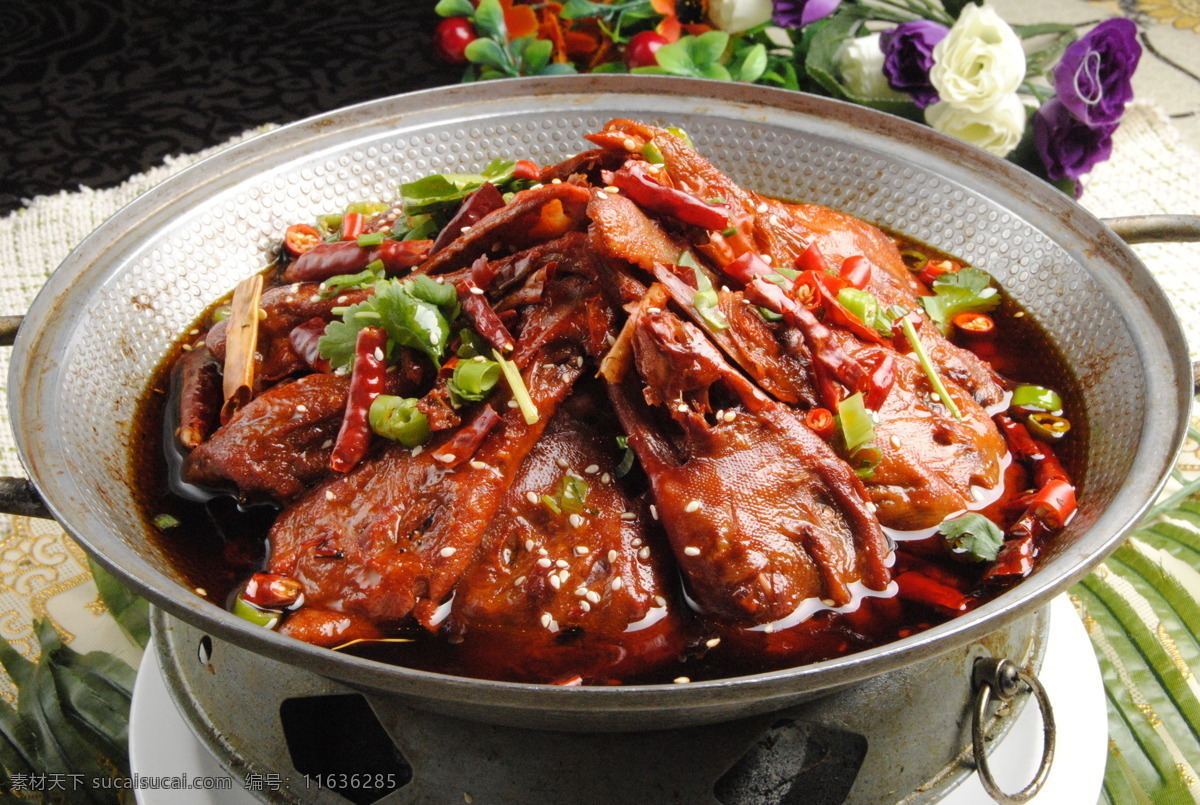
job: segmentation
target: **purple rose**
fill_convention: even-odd
[[[1087,173],[1097,164],[1107,160],[1112,154],[1112,135],[1117,127],[1116,123],[1095,127],[1091,127],[1077,119],[1060,99],[1052,99],[1043,105],[1035,114],[1033,120],[1033,134],[1035,146],[1050,179],[1057,181],[1064,179],[1075,180]]]
[[[929,80],[929,73],[934,62],[933,47],[947,35],[948,29],[943,25],[927,20],[918,20],[904,23],[891,30],[881,33],[880,45],[885,57],[883,72],[892,88],[909,94],[913,101],[919,108],[924,109],[939,100],[938,93]]]
[[[773,21],[776,25],[787,28],[800,28],[832,15],[840,5],[841,0],[773,0]]]
[[[1105,21],[1068,47],[1054,71],[1054,83],[1058,98],[1080,121],[1092,126],[1110,125],[1119,121],[1126,105],[1133,97],[1131,79],[1139,61],[1142,49],[1137,40],[1137,26],[1125,17]]]

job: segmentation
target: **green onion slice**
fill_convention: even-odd
[[[498,363],[522,414],[525,422],[529,425],[536,424],[539,420],[539,415],[521,375],[515,364],[503,357],[497,350],[493,349],[492,354]]]
[[[483,400],[497,383],[501,376],[501,369],[499,364],[493,361],[472,359],[459,361],[454,370],[451,380],[453,391],[465,400],[478,401]]]
[[[564,474],[559,483],[559,501],[562,510],[571,513],[582,513],[585,509],[584,504],[589,491],[589,485],[582,478],[569,474]]]
[[[690,251],[684,250],[679,259],[679,265],[692,268],[697,288],[691,304],[697,313],[710,330],[723,330],[729,328],[729,323],[719,309],[719,301],[717,293],[707,275]]]
[[[902,330],[927,377],[942,403],[957,420],[963,420],[962,414],[951,397],[929,358],[906,311],[900,306],[894,306],[888,310],[888,314],[900,320]]]
[[[1019,386],[1013,390],[1010,406],[1036,409],[1050,412],[1061,411],[1063,403],[1059,394],[1051,389],[1042,386],[1029,384]]]
[[[643,157],[649,162],[653,164],[661,164],[665,163],[665,159],[659,147],[652,141],[648,141],[643,147],[641,152]]]
[[[391,395],[378,395],[373,401],[368,412],[368,421],[372,431],[381,436],[399,442],[409,448],[425,443],[430,437],[431,431],[426,415],[417,408],[417,398],[403,398]]]
[[[838,403],[838,424],[844,446],[848,453],[853,454],[861,448],[873,442],[875,437],[872,418],[865,405],[862,393],[857,392]]]
[[[164,530],[171,528],[177,527],[181,525],[181,521],[169,514],[164,513],[156,516],[153,520],[154,525],[158,528]]]

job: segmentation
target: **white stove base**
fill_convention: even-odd
[[[1099,798],[1107,755],[1107,715],[1102,679],[1087,633],[1065,594],[1052,601],[1048,648],[1039,678],[1053,703],[1057,726],[1057,745],[1054,763],[1044,788],[1032,802],[1036,805],[1094,805]],[[221,784],[232,779],[192,733],[172,702],[161,672],[156,651],[147,651],[138,673],[130,716],[130,759],[132,771],[144,780],[155,777],[185,780],[189,786],[208,777]],[[1003,790],[1016,792],[1032,778],[1040,758],[1042,742],[1041,723],[1035,703],[1025,705],[1016,724],[990,758],[993,775]],[[268,791],[259,781],[232,780],[232,790],[140,788],[135,791],[138,805],[258,805],[259,801],[242,784]],[[944,799],[940,805],[983,805],[991,801],[974,773]]]

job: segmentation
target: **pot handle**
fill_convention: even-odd
[[[1200,216],[1192,215],[1146,215],[1103,219],[1103,223],[1109,227],[1118,237],[1130,244],[1161,242],[1200,242]]]
[[[32,482],[26,478],[8,477],[0,477],[0,513],[49,519],[54,519]],[[0,347],[12,346],[23,316],[0,316]]]
[[[1033,673],[1024,671],[1008,659],[981,657],[976,662],[972,673],[974,685],[976,689],[972,714],[972,745],[973,759],[984,791],[1001,805],[1018,805],[1032,799],[1045,784],[1054,758],[1056,738],[1056,726],[1051,705],[1046,691]],[[991,773],[986,754],[986,738],[984,724],[993,695],[1002,702],[1007,702],[1024,692],[1033,692],[1040,710],[1043,730],[1043,745],[1041,761],[1033,780],[1019,792],[1009,794],[1000,789]]]

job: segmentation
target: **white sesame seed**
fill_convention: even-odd
[[[596,464],[592,464],[587,466],[584,470],[585,474],[595,474],[599,472],[599,466]]]
[[[559,568],[564,568],[568,567],[568,562],[563,559],[559,559],[555,561],[555,566]]]
[[[610,473],[605,472],[600,477],[601,482],[606,484],[611,481],[612,477]]]
[[[310,302],[313,303],[317,303],[321,301],[321,297],[319,295],[315,295],[311,297]]]
[[[610,347],[616,344],[616,338],[611,332],[606,335],[606,341]]]
[[[308,410],[307,406],[302,404],[298,404],[294,407],[296,411],[302,413],[306,413]]]
[[[635,548],[640,547],[643,543],[642,539],[638,538],[634,538],[631,542],[631,546]]]
[[[737,413],[733,411],[729,411],[724,414],[722,418],[725,422],[729,423],[734,421],[737,417]]]
[[[555,178],[551,180],[551,184],[561,184],[561,179],[557,178]]]
[[[581,585],[574,590],[574,595],[578,597],[585,597],[588,591],[586,587]]]
[[[326,500],[332,501],[335,497],[335,493],[331,490],[326,490],[324,494]]]
[[[637,146],[635,140],[628,138],[623,141],[623,145],[626,150],[631,152],[636,150]]]
[[[680,403],[677,407],[677,411],[682,412],[686,412],[689,410],[686,403]]]
[[[537,561],[537,565],[544,568],[548,568],[551,567],[552,563],[550,559],[546,557],[542,557]]]
[[[689,513],[693,513],[699,510],[703,506],[702,502],[698,499],[692,499],[685,507],[685,512]]]
[[[1018,311],[1014,313],[1013,314],[1013,318],[1023,318],[1026,314],[1022,311]]]
[[[685,684],[690,683],[691,679],[686,676],[679,676],[672,681],[677,684]]]
[[[892,447],[898,449],[902,446],[902,442],[896,435],[892,435],[889,440]]]
[[[585,596],[586,600],[592,603],[597,604],[601,601],[601,596],[597,592],[593,591],[588,591]]]
[[[616,194],[620,192],[618,187],[613,186],[607,186],[603,188],[606,193],[612,194]]]
[[[779,217],[773,213],[768,216],[768,220],[770,224],[775,225],[779,225],[780,221]]]
[[[658,512],[657,508],[655,504],[651,504],[649,508],[652,519],[656,521],[659,519]]]
[[[379,361],[383,361],[385,357],[383,350],[378,346],[374,351],[374,355],[375,359]]]
[[[553,574],[549,576],[549,582],[551,586],[555,589],[560,589],[562,583],[560,578],[556,575]]]
[[[416,445],[410,452],[411,457],[417,457],[422,453],[424,449],[423,445]]]
[[[567,469],[569,465],[567,461],[559,456],[556,460],[557,466],[562,469]]]
[[[649,547],[644,546],[638,550],[638,558],[642,560],[648,559],[650,555]]]
[[[514,586],[520,586],[524,584],[527,579],[527,576],[520,576],[513,582]]]
[[[453,454],[446,453],[435,456],[439,461],[446,463],[450,463],[455,460],[455,456]]]
[[[541,623],[544,628],[550,628],[551,624],[554,621],[549,613],[543,613],[541,617]]]
[[[762,254],[761,258],[763,262],[769,265],[774,261],[772,255],[767,254]]]
[[[485,293],[483,289],[479,287],[475,286],[470,289],[470,293],[477,295],[482,295]]]
[[[502,559],[505,564],[509,564],[511,562],[512,554],[511,550],[508,548],[504,548],[502,552]]]
[[[836,602],[831,599],[821,599],[821,603],[825,606],[830,607],[834,606]]]
[[[536,544],[533,539],[527,539],[525,543],[525,550],[532,552],[534,549]]]
[[[714,648],[721,643],[721,638],[711,638],[705,642],[706,647],[710,648]]]
[[[769,634],[773,633],[776,629],[775,624],[767,623],[763,628],[764,633]]]
[[[575,554],[581,556],[587,555],[589,552],[589,547],[582,545],[577,545],[574,549]],[[582,525],[582,518],[579,519]]]
[[[538,494],[534,491],[528,491],[526,494],[526,499],[532,504],[536,504],[540,502],[540,498]]]
[[[205,597],[207,596],[207,592],[205,588],[198,587],[193,590],[198,596]]]
[[[619,556],[618,552],[614,549],[610,549],[607,554],[607,559],[609,563],[614,563]]]
[[[456,552],[456,547],[448,546],[441,549],[438,553],[443,557],[448,557],[453,556]]]
[[[481,363],[486,362],[486,360],[482,355],[477,355],[472,358],[472,362]]]
[[[327,449],[333,446],[333,439],[327,439],[321,444],[321,449]]]
[[[941,402],[942,399],[940,394],[934,391],[930,396],[933,401],[937,402]]]
[[[666,607],[666,600],[660,595],[656,595],[652,598],[657,607]]]
[[[471,226],[467,225],[468,226],[464,226],[460,227],[460,232],[465,234],[466,233],[470,232],[471,228]]]
[[[769,211],[769,206],[766,202],[762,202],[757,205],[755,209],[757,213],[765,213]]]
[[[544,547],[540,547],[536,550],[540,556],[548,556],[548,550]]]
[[[868,500],[866,506],[870,512],[876,512],[878,508],[876,504]]]
[[[684,550],[685,555],[690,556],[698,556],[701,552],[699,548],[694,546],[687,546]]]
[[[614,576],[610,583],[610,588],[615,591],[621,589],[623,581],[621,576]]]
[[[620,514],[620,519],[624,521],[632,521],[636,519],[636,515],[632,512],[627,511]]]
[[[661,308],[655,306],[651,306],[647,308],[647,312],[652,314],[656,314],[661,312]]]
[[[589,612],[591,608],[589,602],[585,600],[586,601],[581,601],[579,605],[581,610],[585,612]]]
[[[264,320],[268,318],[268,313],[264,308],[259,308],[257,312],[257,318],[260,320]]]
[[[568,518],[569,522],[574,528],[578,528],[582,526],[584,522],[582,515],[572,513]],[[578,554],[578,547],[577,552]]]
[[[193,351],[194,347],[189,344],[184,344],[180,347],[184,352],[188,352]]]
[[[477,460],[470,461],[470,465],[473,469],[480,470],[487,468],[489,465],[482,461]]]
[[[519,407],[519,403],[514,399],[507,401],[507,407],[514,409]]]

